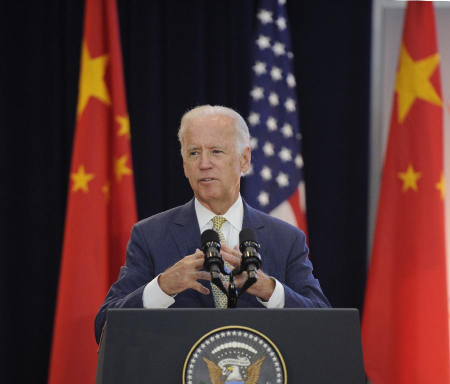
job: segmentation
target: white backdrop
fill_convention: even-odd
[[[404,13],[406,2],[382,0],[373,0],[372,48],[371,109],[371,164],[369,207],[369,244],[372,244],[381,175],[390,121],[398,57],[403,29]],[[445,150],[444,157],[445,161],[444,168],[446,184],[445,208],[446,214],[447,281],[447,292],[450,293],[450,154],[450,3],[446,2],[434,2],[438,35],[438,47],[441,57],[440,69],[441,67],[442,96],[444,107],[444,144]]]

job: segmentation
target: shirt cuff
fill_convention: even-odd
[[[163,308],[167,308],[176,302],[175,301],[174,297],[168,295],[162,291],[159,285],[158,281],[159,275],[158,275],[149,283],[145,286],[143,293],[143,307],[151,309]]]
[[[264,301],[258,297],[257,298],[258,301],[263,305],[268,308],[284,308],[285,302],[285,295],[284,286],[274,278],[270,277],[273,282],[274,280],[275,286],[275,288],[268,302]]]

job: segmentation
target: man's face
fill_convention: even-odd
[[[241,172],[245,172],[249,169],[250,157],[250,151],[248,147],[239,156],[233,119],[225,115],[212,115],[193,119],[186,130],[183,143],[183,163],[185,175],[188,179],[197,199],[205,206],[214,212],[220,214],[225,213],[237,199],[239,193]]]

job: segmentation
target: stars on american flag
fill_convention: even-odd
[[[269,117],[266,122],[266,125],[269,131],[276,131],[277,129],[277,121],[274,117],[270,116]]]
[[[295,100],[291,98],[287,98],[285,103],[284,104],[285,107],[288,112],[294,112],[296,110],[295,101]]]
[[[284,162],[292,161],[292,151],[285,147],[283,147],[279,153],[279,156],[283,163]]]
[[[248,120],[248,121],[251,126],[255,126],[259,124],[260,122],[260,114],[255,112],[253,112],[249,115]]]
[[[267,64],[259,61],[256,61],[256,62],[253,68],[254,72],[259,76],[264,74],[267,73],[266,65]]]
[[[261,171],[260,173],[261,177],[265,180],[271,180],[272,178],[272,173],[271,169],[267,166],[264,166]]]
[[[258,18],[263,25],[274,22],[273,21],[272,16],[272,12],[268,11],[264,9],[261,9],[258,14]]]
[[[277,1],[261,0],[261,8],[257,14],[258,30],[255,36],[253,75],[253,87],[250,91],[250,112],[247,118],[252,138],[250,144],[252,152],[252,158],[253,168],[248,172],[244,185],[244,195],[250,204],[268,213],[290,197],[298,187],[303,178],[303,159],[301,153],[301,138],[298,122],[298,108],[296,98],[296,84],[294,75],[287,20],[282,0]]]
[[[279,42],[275,42],[275,43],[272,47],[273,52],[275,55],[276,56],[280,56],[286,54],[285,48],[285,44],[283,44]]]
[[[270,72],[270,74],[272,78],[273,81],[277,81],[282,80],[282,72],[281,68],[279,68],[275,66],[273,66]]]
[[[256,41],[256,43],[258,46],[260,50],[262,50],[270,47],[270,39],[268,36],[260,35],[259,34],[259,38]]]
[[[273,92],[271,92],[269,96],[269,104],[270,102],[271,106],[275,106],[279,105],[279,97],[277,93]]]
[[[267,140],[262,149],[266,157],[270,157],[274,155],[275,153],[274,149],[274,145],[270,142],[269,143]]]
[[[253,99],[255,100],[259,100],[263,98],[264,98],[264,89],[261,87],[254,87],[252,91],[250,93]]]
[[[267,192],[263,191],[261,191],[258,196],[257,199],[261,207],[266,207],[269,203],[269,195]]]
[[[287,85],[291,88],[294,88],[296,85],[296,83],[294,75],[291,73],[289,73],[286,78]]]
[[[286,139],[287,139],[293,136],[293,130],[292,126],[288,123],[286,122],[281,129],[281,132]]]

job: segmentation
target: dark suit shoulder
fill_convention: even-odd
[[[146,230],[150,229],[154,227],[159,227],[159,228],[167,226],[187,220],[195,213],[193,201],[191,201],[183,205],[161,212],[139,221],[135,226],[142,230]]]

